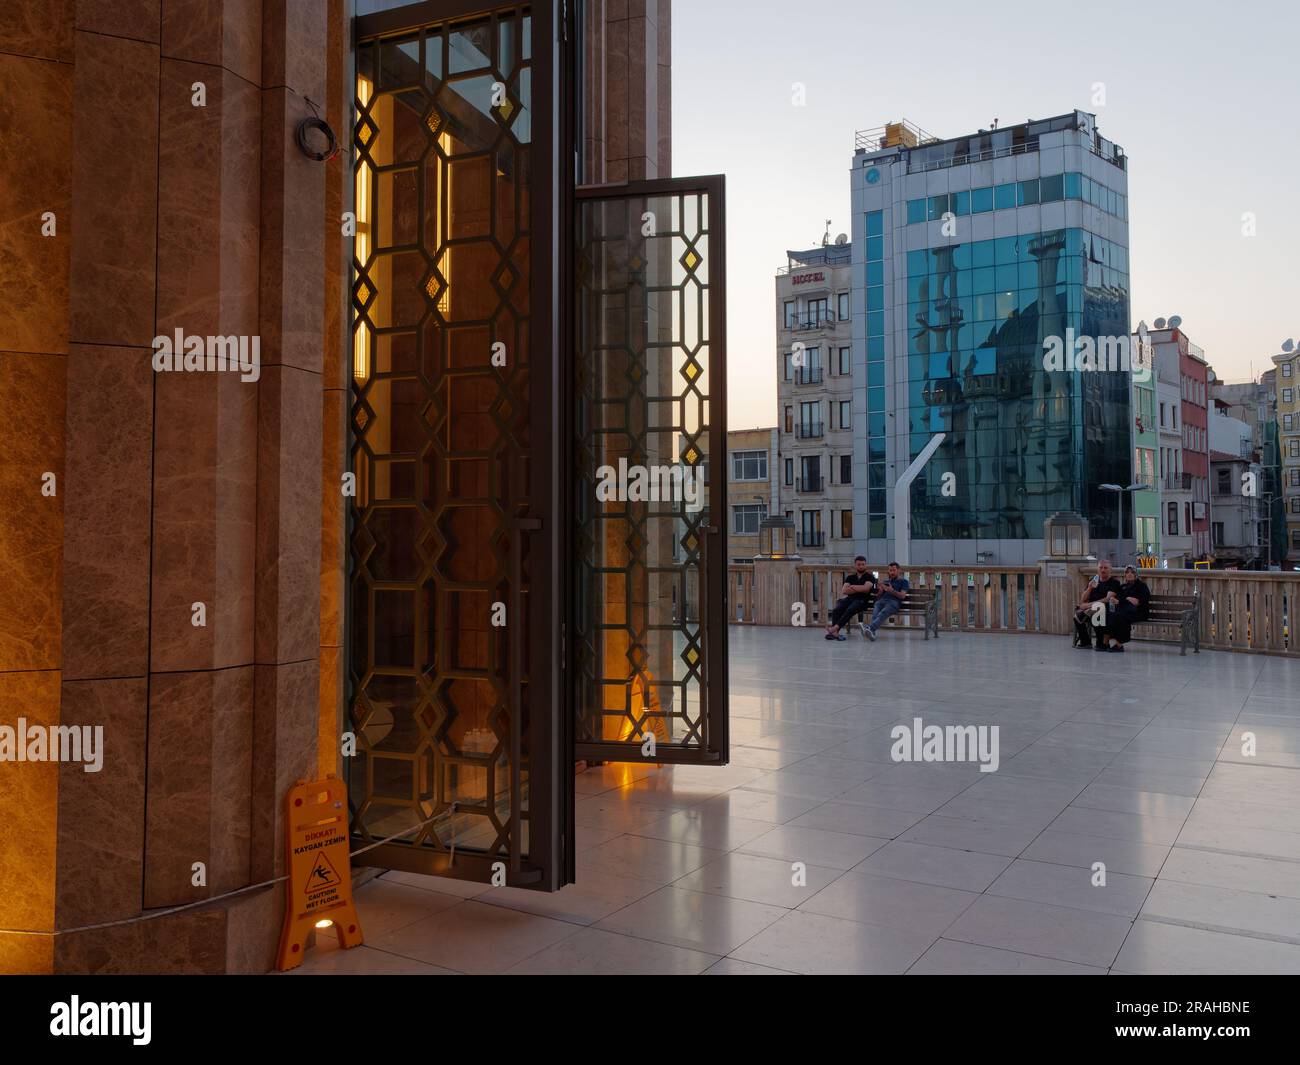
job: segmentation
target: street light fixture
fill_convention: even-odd
[[[1099,484],[1100,489],[1118,493],[1119,506],[1117,543],[1122,547],[1123,535],[1123,502],[1124,494],[1149,488],[1146,483],[1140,482],[1125,486],[1109,483]]]

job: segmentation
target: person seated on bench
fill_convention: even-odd
[[[1109,606],[1105,632],[1113,641],[1109,648],[1111,652],[1124,652],[1124,645],[1131,639],[1131,625],[1147,619],[1151,593],[1147,585],[1141,581],[1135,568],[1131,565],[1125,567],[1123,580],[1117,602]]]
[[[871,641],[876,641],[878,628],[900,610],[908,595],[909,583],[902,575],[898,562],[891,562],[888,567],[886,580],[880,582],[878,589],[878,597],[871,621],[864,626],[862,631]]]
[[[1107,601],[1107,609],[1119,600],[1121,583],[1112,575],[1110,561],[1099,560],[1097,574],[1089,582],[1074,612],[1074,619],[1077,647],[1088,649],[1092,647],[1091,631],[1093,627],[1094,609],[1091,604],[1103,600]],[[1106,651],[1109,638],[1103,624],[1098,626],[1096,651]]]
[[[871,593],[875,591],[877,586],[876,578],[867,568],[865,556],[859,555],[855,559],[853,572],[846,577],[841,588],[842,597],[836,603],[831,612],[825,638],[829,640],[838,640],[843,641],[847,639],[842,630],[849,618],[867,608]]]

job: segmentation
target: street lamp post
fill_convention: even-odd
[[[1103,490],[1112,491],[1118,493],[1118,502],[1119,506],[1118,517],[1118,529],[1117,542],[1122,552],[1123,530],[1123,494],[1145,489],[1149,487],[1144,483],[1135,483],[1125,486],[1108,483],[1104,483],[1098,486]]]
[[[1266,532],[1265,536],[1266,556],[1266,572],[1271,570],[1271,545],[1272,505],[1276,496],[1272,493],[1264,492],[1258,499],[1263,505]]]

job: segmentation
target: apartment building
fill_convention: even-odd
[[[1209,416],[1211,503],[1210,511],[1212,552],[1216,565],[1250,567],[1264,555],[1266,522],[1259,490],[1261,472],[1250,423],[1227,414],[1226,407],[1216,405]]]
[[[1131,338],[1132,365],[1131,390],[1133,471],[1130,483],[1147,486],[1131,493],[1134,553],[1149,565],[1159,560],[1162,522],[1159,466],[1160,430],[1156,415],[1157,380],[1154,365],[1154,350],[1145,333],[1134,333]]]
[[[779,464],[776,458],[779,445],[779,435],[776,427],[730,430],[727,435],[728,449],[728,511],[727,515],[728,559],[733,564],[750,564],[760,548],[759,523],[771,514],[780,514],[780,480],[778,474]]]
[[[1292,346],[1290,351],[1285,350],[1273,357],[1275,376],[1273,391],[1276,398],[1276,420],[1280,458],[1279,480],[1286,530],[1286,564],[1300,566],[1300,350]]]
[[[1155,352],[1158,381],[1177,385],[1176,397],[1166,393],[1167,415],[1171,424],[1177,422],[1178,436],[1174,461],[1167,489],[1178,497],[1165,497],[1163,502],[1167,512],[1171,501],[1184,505],[1179,528],[1190,538],[1191,560],[1209,557],[1211,549],[1210,516],[1210,470],[1208,424],[1209,387],[1209,369],[1202,349],[1192,343],[1178,325],[1165,325],[1164,319],[1157,319],[1158,328],[1150,330],[1149,337]]]
[[[846,561],[858,552],[855,546],[853,462],[855,431],[853,408],[850,301],[852,284],[851,249],[845,237],[842,242],[787,254],[787,263],[775,278],[779,433],[779,476],[782,513],[795,522],[797,547],[804,557],[819,561]]]
[[[1161,547],[1160,566],[1181,568],[1189,564],[1193,555],[1191,474],[1184,471],[1182,420],[1181,377],[1177,358],[1168,354],[1156,358],[1156,397],[1158,417]]]

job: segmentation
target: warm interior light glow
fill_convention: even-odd
[[[452,249],[447,247],[439,265],[446,287],[439,298],[438,310],[445,317],[450,317],[450,294],[452,274]],[[452,167],[448,165],[441,170],[445,175],[445,197],[447,204],[447,217],[450,221],[456,204],[452,198]],[[442,224],[443,212],[439,209],[436,220],[436,238],[439,245],[443,244],[446,238],[450,236],[450,232],[444,233]],[[450,134],[444,132],[438,139],[441,147],[449,158],[454,148]]]
[[[315,923],[315,928],[322,929],[332,927],[334,922],[329,919],[323,919]]]
[[[363,163],[358,162],[355,171],[355,197],[356,231],[354,240],[355,258],[364,265],[368,260],[371,232],[370,169]],[[364,381],[369,376],[368,345],[368,328],[365,322],[358,322],[354,334],[354,378]],[[370,102],[373,87],[372,82],[364,76],[357,76],[357,97],[363,108]]]

